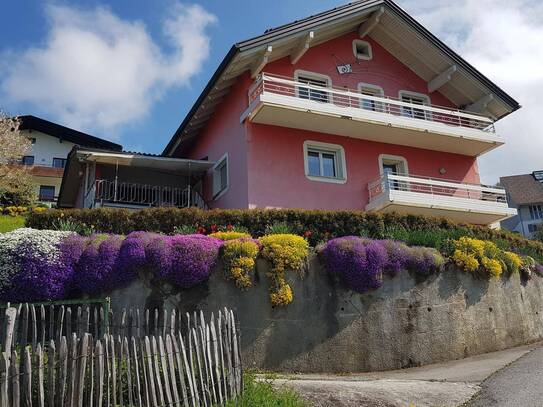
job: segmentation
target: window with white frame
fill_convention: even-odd
[[[353,53],[356,58],[360,60],[371,60],[372,58],[372,51],[371,44],[366,41],[360,40],[359,41],[358,39],[353,41]]]
[[[539,204],[535,205],[530,205],[529,208],[531,219],[543,219],[543,205]]]
[[[327,88],[331,86],[331,81],[328,76],[310,72],[302,71],[297,71],[295,74],[296,81],[301,83],[310,85],[311,87],[298,86],[297,90],[297,94],[299,98],[307,99],[327,103],[329,100],[329,92],[315,88]]]
[[[411,92],[404,91],[400,91],[399,97],[402,102],[408,103],[412,105],[416,105],[425,106],[430,105],[430,100],[427,95]],[[408,117],[420,119],[428,119],[430,114],[425,109],[419,109],[415,107],[407,106],[402,106],[402,115]]]
[[[364,83],[359,83],[358,88],[359,92],[363,95],[382,97],[384,96],[384,92],[382,87],[375,85]],[[360,107],[366,110],[384,112],[384,103],[370,99],[366,99],[361,95],[360,102]]]
[[[304,156],[305,174],[309,179],[319,181],[344,183],[346,180],[346,172],[345,155],[343,147],[339,145],[312,141],[306,141],[304,144]]]
[[[228,156],[226,153],[221,159],[217,161],[213,168],[213,196],[215,200],[227,190],[229,184],[228,165]]]

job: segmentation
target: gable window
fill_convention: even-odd
[[[39,200],[44,201],[54,201],[55,197],[55,186],[49,186],[41,185],[39,189]]]
[[[64,158],[53,158],[52,166],[56,168],[64,168],[66,164],[67,160]]]
[[[304,144],[304,157],[305,173],[308,178],[312,180],[318,181],[342,183],[346,182],[346,171],[345,156],[343,147],[339,145],[312,141],[306,141]]]
[[[408,103],[412,105],[416,105],[425,106],[430,105],[430,100],[427,95],[411,92],[404,91],[400,91],[400,100],[403,102]],[[419,109],[415,107],[407,106],[402,106],[402,115],[408,117],[420,119],[429,119],[430,113],[423,109]]]
[[[314,89],[317,88],[327,88],[331,86],[331,81],[329,77],[320,74],[302,71],[297,71],[295,74],[296,81],[301,83],[310,85],[311,87],[298,86],[297,91],[297,95],[299,98],[312,100],[326,103],[329,102],[329,94],[326,90]]]
[[[225,154],[215,165],[213,168],[213,198],[218,199],[221,195],[225,193],[228,188],[229,184],[228,163],[228,154]]]
[[[22,159],[22,164],[25,165],[34,165],[34,156],[23,156]]]
[[[535,219],[543,219],[543,205],[539,204],[537,205],[530,205],[529,208],[531,219],[537,220]]]
[[[361,40],[354,40],[353,43],[353,53],[357,60],[371,60],[372,58],[372,51],[371,44],[365,41]]]
[[[359,92],[363,95],[373,96],[378,97],[383,97],[384,93],[383,89],[379,86],[365,83],[360,83],[358,86]],[[383,112],[384,110],[384,104],[381,102],[369,99],[365,99],[362,95],[360,101],[360,108],[367,110]]]

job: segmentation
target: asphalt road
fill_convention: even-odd
[[[492,375],[482,383],[480,392],[469,402],[464,405],[470,407],[539,407],[543,406],[543,347],[539,347],[528,353],[506,367]]]

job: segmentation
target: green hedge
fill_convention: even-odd
[[[500,246],[505,246],[543,261],[543,243],[525,239],[515,234],[505,231],[499,231],[479,226],[458,224],[449,220],[411,215],[381,214],[359,211],[337,211],[274,209],[232,210],[215,210],[207,211],[196,209],[156,208],[140,210],[111,209],[96,209],[50,210],[43,213],[31,213],[27,219],[26,226],[39,229],[54,229],[60,219],[70,219],[75,222],[91,226],[98,232],[124,234],[137,230],[159,232],[170,234],[174,232],[174,228],[185,225],[200,226],[208,232],[215,228],[222,229],[232,226],[245,228],[253,237],[263,236],[267,226],[280,222],[286,222],[294,233],[307,236],[311,244],[334,237],[352,235],[363,235],[374,238],[391,238],[395,236],[398,229],[410,231],[444,230],[469,235],[480,239],[494,241]]]

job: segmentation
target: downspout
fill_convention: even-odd
[[[188,182],[188,203],[187,207],[190,208],[191,204],[191,164],[189,161],[188,166],[189,171]]]

